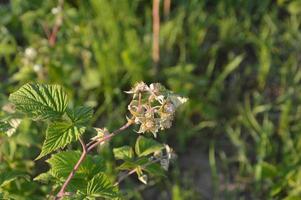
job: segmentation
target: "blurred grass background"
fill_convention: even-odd
[[[172,0],[168,13],[164,7],[165,0],[160,0],[160,60],[154,64],[152,57],[152,1],[140,0],[64,0],[62,12],[58,9],[59,2],[48,0],[1,0],[0,5],[0,100],[1,107],[7,103],[8,94],[29,81],[62,84],[67,88],[73,104],[86,104],[94,107],[95,115],[92,123],[96,126],[106,126],[111,130],[125,122],[126,106],[129,100],[124,91],[129,89],[135,82],[143,80],[148,83],[159,81],[177,93],[189,97],[190,101],[179,112],[173,128],[160,135],[159,140],[168,142],[178,152],[178,158],[169,172],[166,179],[153,179],[149,185],[141,185],[133,178],[128,179],[121,187],[127,199],[170,199],[175,200],[196,199],[277,199],[296,200],[301,199],[301,62],[301,0]],[[45,127],[39,123],[24,121],[16,133],[11,137],[0,136],[0,174],[18,170],[29,175],[27,179],[19,178],[4,188],[14,199],[43,199],[51,190],[50,186],[33,182],[31,179],[48,167],[43,161],[33,161],[38,154],[43,140]],[[133,131],[114,139],[110,146],[114,147],[133,142],[136,136]],[[106,164],[113,170],[115,165],[109,145],[102,153],[108,160]],[[59,25],[55,38],[50,39],[53,27]]]

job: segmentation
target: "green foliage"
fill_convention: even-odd
[[[92,197],[97,198],[101,197],[104,198],[113,199],[119,197],[119,193],[118,192],[117,187],[113,186],[109,179],[105,174],[101,173],[97,174],[88,182],[86,193],[87,197],[88,198]]]
[[[92,119],[93,115],[93,109],[91,107],[81,106],[79,107],[74,108],[76,109],[68,109],[67,112],[66,112],[72,123],[77,126],[84,125],[88,124],[91,119]]]
[[[76,193],[72,195],[76,198],[84,197],[91,199],[100,197],[113,199],[120,196],[117,185],[120,183],[113,185],[110,179],[105,173],[105,169],[102,164],[103,160],[95,158],[86,154],[101,140],[105,140],[109,135],[107,129],[101,132],[97,131],[97,136],[92,138],[92,143],[85,144],[81,137],[88,127],[95,130],[102,130],[102,129],[89,127],[89,124],[93,116],[93,108],[85,106],[75,107],[74,109],[66,108],[68,103],[66,102],[67,96],[62,87],[55,85],[31,84],[26,84],[17,91],[10,95],[10,101],[15,104],[17,111],[20,111],[34,119],[46,120],[48,127],[46,133],[46,137],[40,155],[36,158],[39,159],[59,149],[62,149],[74,141],[80,140],[83,152],[73,151],[65,151],[54,154],[47,161],[51,167],[48,171],[37,176],[34,180],[47,184],[51,183],[57,185],[63,184],[62,188],[56,197],[62,197],[66,196],[66,190]],[[146,183],[146,175],[143,174],[143,170],[159,175],[160,165],[155,165],[145,156],[160,151],[164,146],[154,140],[140,136],[137,140],[135,148],[137,155],[142,158],[129,162],[135,166],[135,170],[138,175],[139,180]],[[116,159],[132,160],[134,156],[134,150],[129,146],[124,146],[113,150]],[[14,126],[13,120],[1,123],[1,132],[15,131],[18,124]],[[19,174],[7,174],[0,176],[1,186],[14,180]],[[127,126],[132,125],[135,121],[134,118],[128,120]],[[122,169],[132,170],[132,168],[124,168]]]
[[[55,114],[56,122],[72,121],[67,113],[78,105],[91,106],[96,112],[87,124],[78,123],[81,128],[87,126],[83,139],[94,136],[88,125],[99,126],[105,124],[109,131],[117,128],[124,119],[127,101],[122,91],[128,90],[130,85],[140,80],[148,82],[159,81],[172,90],[190,98],[184,112],[176,116],[175,126],[165,135],[158,136],[158,140],[169,141],[179,154],[179,159],[165,180],[158,179],[159,185],[138,187],[136,182],[129,179],[119,189],[130,199],[274,199],[299,199],[300,193],[301,106],[300,89],[301,73],[300,65],[301,39],[300,25],[301,19],[300,0],[257,0],[251,1],[223,0],[207,1],[209,0],[172,1],[169,16],[164,15],[164,0],[160,1],[160,60],[156,74],[152,62],[151,54],[152,36],[152,5],[150,1],[130,0],[112,0],[64,1],[63,20],[56,37],[55,45],[51,46],[47,37],[57,20],[57,14],[51,10],[57,7],[57,1],[12,0],[1,3],[0,16],[0,118],[6,134],[11,113],[2,108],[8,103],[7,95],[29,81],[49,84],[54,83],[64,86],[69,96],[69,104],[63,114]],[[0,134],[0,174],[11,171],[19,171],[34,177],[47,169],[42,160],[32,161],[39,152],[44,139],[45,124],[24,119],[12,135]],[[53,183],[42,184],[17,178],[2,188],[3,196],[18,199],[43,199],[56,188]],[[105,159],[110,180],[115,180],[115,164],[110,148],[134,143],[127,133],[111,141],[111,145],[102,145],[99,155]],[[80,145],[74,142],[64,147],[68,149],[79,149]],[[140,160],[134,151],[134,157],[124,162]],[[130,163],[128,170],[134,169],[138,165]],[[59,179],[57,186],[63,181]]]
[[[9,100],[16,105],[16,109],[21,111],[27,114],[31,117],[35,119],[42,119],[40,120],[49,119],[56,119],[60,117],[64,112],[67,106],[68,102],[67,95],[61,86],[56,85],[52,85],[30,84],[30,83],[23,86],[18,90],[10,95]]]
[[[17,178],[20,177],[26,177],[26,175],[21,172],[15,171],[11,171],[4,173],[0,174],[0,188],[13,181]]]
[[[82,125],[87,124],[92,117],[94,111],[89,107],[77,107],[73,110],[68,108],[66,114],[70,119],[63,119],[59,120],[64,114],[68,104],[67,94],[61,86],[55,85],[29,84],[26,84],[17,91],[11,94],[9,100],[16,105],[16,109],[21,111],[35,119],[43,120],[47,119],[52,121],[47,128],[46,137],[40,155],[36,158],[38,159],[60,148],[62,148],[74,141],[78,140],[81,135],[85,132],[86,127]]]
[[[147,138],[143,136],[139,136],[136,142],[135,147],[135,151],[138,156],[146,156],[155,152],[159,151],[164,148],[164,146],[156,141],[150,138]]]
[[[67,121],[58,121],[50,124],[49,125],[47,129],[46,136],[40,155],[36,158],[38,159],[60,148],[64,148],[67,145],[74,141],[78,140],[81,135],[85,132],[85,127],[80,126],[80,127],[77,126]]]
[[[135,155],[132,148],[128,146],[125,146],[113,149],[114,155],[116,159],[120,159],[124,161],[117,169],[122,171],[126,170],[133,171],[138,175],[138,179],[142,182],[146,184],[147,182],[147,175],[143,172],[145,172],[153,176],[165,176],[165,174],[161,164],[157,163],[158,161],[162,162],[163,159],[161,155],[159,156],[156,154],[161,154],[161,151],[165,146],[156,141],[150,138],[147,138],[143,136],[139,136],[136,141],[135,148]],[[149,155],[153,155],[148,158]]]
[[[114,155],[116,159],[127,160],[131,160],[133,158],[134,154],[132,147],[128,146],[122,146],[124,147],[114,148],[113,151]]]
[[[51,175],[57,178],[66,178],[72,170],[74,166],[79,159],[81,155],[81,152],[77,151],[63,151],[65,152],[60,152],[51,156],[51,158],[47,160],[47,163],[49,163],[51,167]],[[75,178],[79,178],[86,179],[88,180],[92,178],[94,174],[96,174],[105,170],[105,166],[104,165],[103,160],[99,160],[96,162],[92,156],[88,155],[81,165],[80,165],[78,170],[76,174],[75,173]]]

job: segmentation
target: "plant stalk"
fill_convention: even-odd
[[[79,167],[86,157],[88,152],[89,152],[94,149],[97,145],[101,144],[101,143],[106,141],[125,130],[126,129],[134,123],[132,121],[128,121],[126,124],[121,127],[110,134],[101,138],[94,143],[89,146],[86,145],[81,138],[79,140],[82,146],[83,151],[80,158],[75,165],[70,173],[68,177],[61,188],[56,197],[55,200],[61,200],[64,196],[66,193],[65,191],[68,185],[74,176]]]
[[[153,42],[152,57],[155,68],[155,72],[157,73],[158,72],[158,68],[160,57],[159,39],[160,27],[160,16],[159,12],[160,4],[160,0],[153,0],[152,17],[153,15]]]

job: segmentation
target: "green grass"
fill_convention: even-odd
[[[160,46],[161,56],[158,74],[154,73],[154,68],[151,57],[152,33],[152,6],[150,1],[137,0],[133,1],[107,0],[65,1],[63,24],[57,35],[57,41],[53,48],[49,46],[43,27],[52,27],[55,22],[55,17],[50,10],[58,5],[56,1],[31,1],[11,0],[11,4],[0,4],[0,106],[7,104],[7,95],[21,85],[29,81],[61,84],[65,86],[75,105],[85,102],[94,108],[96,115],[93,121],[100,126],[108,123],[111,129],[123,123],[127,98],[123,91],[128,89],[134,82],[141,80],[148,82],[160,81],[174,91],[190,98],[189,104],[181,110],[174,128],[160,139],[169,141],[178,153],[178,160],[169,174],[167,181],[153,180],[156,184],[139,188],[135,193],[132,189],[138,187],[134,179],[129,179],[123,187],[131,199],[213,199],[298,199],[301,195],[301,88],[300,84],[301,76],[300,60],[301,44],[301,3],[297,0],[280,0],[276,1],[264,0],[247,1],[239,0],[189,0],[173,0],[169,19],[161,18]],[[41,124],[24,121],[16,134],[9,138],[0,136],[0,173],[17,170],[32,177],[28,179],[20,177],[11,183],[2,187],[0,193],[9,192],[15,199],[41,199],[52,190],[48,185],[41,186],[31,179],[48,167],[42,162],[31,162],[39,153],[41,141],[46,136],[39,134],[43,128]],[[31,47],[37,51],[37,57],[25,60],[25,49]],[[112,146],[116,146],[125,140],[133,142],[125,136],[113,141]],[[210,182],[200,181],[204,174],[211,174],[212,178]],[[182,162],[191,162],[202,158],[197,167]],[[104,156],[110,157],[113,153],[104,151]],[[35,70],[36,64],[40,65],[40,70]],[[112,167],[116,163],[107,163]],[[201,167],[207,163],[210,167]],[[0,117],[4,117],[3,111]]]

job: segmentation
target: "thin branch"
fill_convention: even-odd
[[[56,200],[61,200],[66,194],[65,190],[81,164],[84,160],[86,157],[88,152],[89,152],[99,144],[108,140],[114,136],[120,133],[124,130],[126,129],[134,123],[132,121],[128,121],[126,124],[121,127],[110,134],[104,137],[92,144],[88,147],[81,138],[79,140],[82,146],[83,151],[80,158],[77,162],[73,169],[70,173],[68,177],[61,188],[55,199]]]
[[[56,20],[54,25],[52,29],[50,34],[47,35],[49,35],[48,37],[48,41],[50,45],[50,46],[54,46],[56,42],[57,36],[57,34],[63,22],[63,10],[64,0],[59,0],[58,3],[58,7],[56,7],[60,10],[57,12],[59,12],[56,17]]]
[[[110,134],[106,136],[105,136],[90,146],[88,147],[87,152],[89,152],[99,144],[107,140],[109,140],[109,139],[123,131],[133,124],[134,123],[130,121],[128,122],[124,125]]]
[[[93,140],[89,142],[85,145],[88,147],[94,143],[95,142],[97,141]]]
[[[73,169],[70,173],[68,177],[61,188],[61,189],[57,195],[56,199],[62,199],[62,198],[65,194],[66,187],[67,187],[74,175],[78,169],[80,165],[84,160],[87,154],[87,151],[86,146],[83,140],[80,138],[79,140],[82,146],[82,149],[83,151],[80,158],[76,164]]]
[[[137,168],[134,168],[134,169],[128,172],[119,178],[117,182],[113,185],[115,186],[119,185],[121,182],[129,176],[133,174],[137,171]],[[154,163],[156,163],[160,161],[162,159],[168,158],[166,157],[168,156],[163,156],[165,157],[158,158],[151,161],[141,166],[143,168],[144,168]]]

